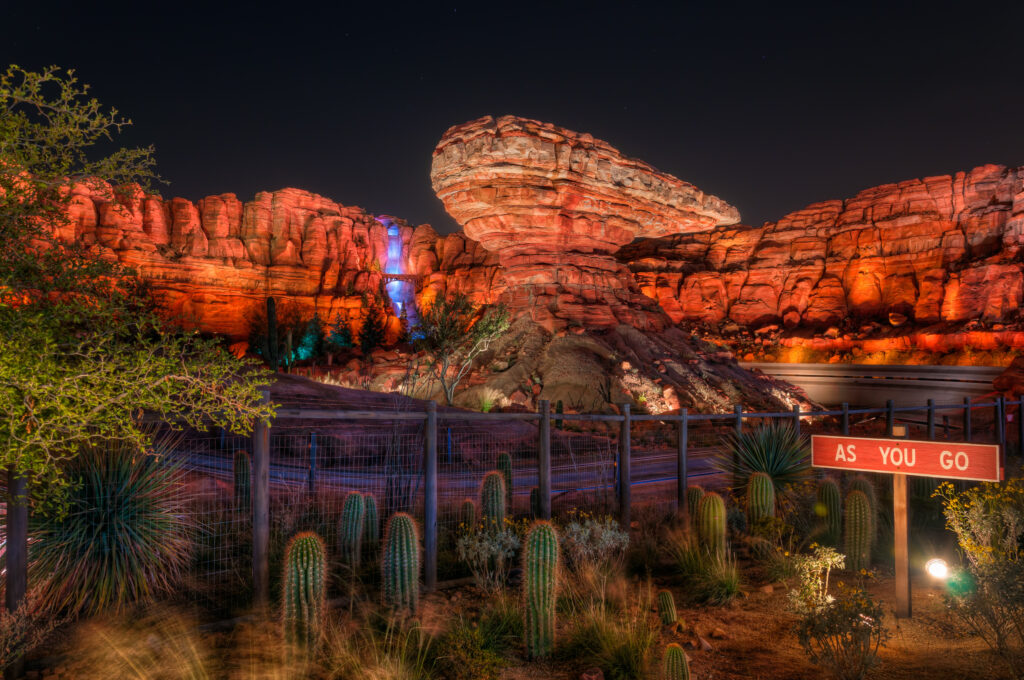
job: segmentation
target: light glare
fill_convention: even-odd
[[[937,579],[946,579],[949,574],[949,569],[946,561],[940,558],[933,558],[926,563],[925,567],[928,574]]]

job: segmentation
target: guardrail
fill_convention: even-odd
[[[741,362],[741,366],[790,382],[804,389],[810,399],[823,404],[854,403],[860,405],[881,407],[889,398],[897,398],[901,401],[922,401],[940,394],[945,398],[960,400],[965,397],[976,397],[993,393],[992,382],[1004,369],[996,367],[875,365],[867,364],[798,364],[755,362]]]

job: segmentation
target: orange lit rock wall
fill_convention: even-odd
[[[730,321],[751,326],[782,322],[785,327],[839,325],[843,320],[905,318],[913,325],[972,321],[1003,322],[1016,319],[1024,298],[1021,247],[1024,242],[1024,169],[987,165],[967,172],[889,184],[865,190],[852,198],[814,204],[761,227],[738,226],[635,242],[619,251],[618,258],[632,270],[645,294],[657,299],[674,321]],[[945,341],[921,338],[924,344],[941,344]]]

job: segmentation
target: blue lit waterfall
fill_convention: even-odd
[[[387,283],[386,287],[392,302],[394,314],[399,317],[404,309],[410,329],[418,323],[418,318],[415,300],[415,283],[410,280],[395,280]],[[387,227],[388,241],[387,261],[384,270],[386,274],[407,274],[403,253],[402,240],[399,226],[386,217],[377,219]]]

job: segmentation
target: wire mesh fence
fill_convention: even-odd
[[[487,472],[504,467],[498,458],[507,453],[510,463],[508,510],[513,517],[530,518],[539,513],[530,496],[543,492],[545,457],[550,463],[549,487],[551,515],[562,516],[573,510],[622,517],[622,487],[628,482],[632,505],[671,504],[676,501],[680,456],[685,456],[689,481],[711,486],[728,484],[728,478],[717,478],[712,459],[730,435],[780,421],[799,426],[804,434],[848,434],[852,436],[885,436],[902,427],[908,438],[1001,443],[1012,454],[1021,451],[1022,401],[993,400],[976,403],[918,405],[883,409],[845,409],[813,413],[644,415],[629,418],[612,414],[565,414],[551,417],[547,439],[541,414],[509,413],[480,414],[441,409],[434,419],[423,411],[387,407],[356,412],[351,405],[307,403],[280,411],[269,432],[267,494],[269,509],[267,559],[271,593],[276,590],[288,540],[298,532],[314,531],[324,539],[330,555],[332,594],[341,594],[354,577],[364,582],[375,580],[377,545],[368,545],[359,573],[340,561],[339,529],[346,496],[354,492],[373,499],[379,518],[376,534],[383,535],[388,516],[407,511],[423,526],[430,506],[436,509],[435,561],[440,581],[468,574],[455,555],[461,521],[460,508],[467,497],[479,505],[480,484]],[[256,439],[224,432],[185,430],[168,435],[163,462],[175,468],[175,507],[189,528],[191,541],[185,585],[179,596],[212,612],[229,613],[249,605],[253,598],[254,512]],[[631,437],[628,479],[624,480],[622,433],[628,428]],[[436,456],[436,493],[430,492],[426,461]],[[680,439],[685,416],[686,439]],[[436,436],[426,436],[432,425]]]

